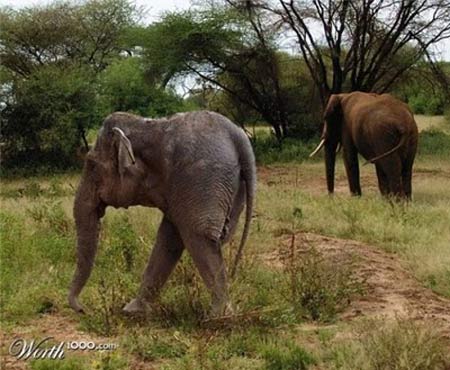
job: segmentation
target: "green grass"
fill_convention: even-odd
[[[43,314],[57,315],[76,322],[79,330],[106,337],[119,344],[119,349],[111,353],[95,353],[84,356],[71,355],[69,360],[57,364],[39,360],[31,363],[30,369],[128,369],[138,362],[164,369],[358,369],[405,369],[414,367],[395,366],[395,357],[405,358],[406,363],[422,364],[428,357],[436,370],[445,360],[441,340],[434,331],[415,326],[410,321],[387,323],[370,334],[367,326],[355,328],[339,321],[339,314],[357,294],[367,294],[359,283],[353,280],[352,266],[331,264],[314,251],[286,261],[282,267],[272,267],[262,261],[262,257],[286,247],[281,241],[293,233],[304,231],[366,242],[390,253],[424,285],[450,298],[450,196],[450,144],[447,133],[423,131],[414,176],[413,202],[406,204],[392,204],[379,196],[373,166],[361,167],[363,197],[349,197],[342,162],[337,163],[337,193],[333,198],[326,195],[322,158],[310,160],[306,157],[314,145],[287,141],[280,152],[264,133],[256,148],[260,165],[256,208],[250,236],[236,280],[231,283],[231,298],[238,316],[228,320],[207,320],[209,296],[189,257],[184,256],[148,317],[133,319],[122,315],[121,309],[136,293],[161,217],[159,211],[136,206],[127,210],[107,209],[100,236],[101,243],[92,276],[80,298],[89,310],[87,316],[77,316],[67,307],[66,295],[75,266],[75,237],[72,213],[73,196],[78,180],[77,174],[4,179],[0,190],[1,210],[0,214],[1,230],[0,267],[2,330],[11,335],[17,331],[39,333],[36,323]],[[236,246],[235,241],[223,251],[228,261],[234,256]],[[334,323],[326,329],[304,331],[297,329],[313,325],[323,327],[324,323]],[[399,349],[389,358],[390,346],[397,343]],[[342,343],[338,338],[341,332],[348,339]],[[385,358],[393,366],[376,361]]]
[[[354,341],[345,340],[338,342],[327,341],[328,347],[324,356],[329,358],[330,368],[344,370],[358,369],[363,370],[375,370],[379,369],[388,370],[445,370],[450,363],[450,358],[447,347],[436,337],[436,328],[413,322],[404,318],[398,317],[387,323],[381,319],[363,321],[353,328]]]

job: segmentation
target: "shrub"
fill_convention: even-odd
[[[253,147],[256,159],[258,164],[263,165],[278,163],[283,163],[296,162],[300,163],[308,159],[309,155],[317,144],[314,139],[309,142],[302,141],[299,139],[290,138],[284,139],[281,145],[274,136],[265,133],[263,134],[259,133],[255,140],[253,140]]]
[[[62,68],[52,65],[39,68],[28,79],[14,81],[13,90],[13,100],[2,111],[2,152],[3,156],[2,165],[7,168],[20,167],[27,167],[31,168],[48,164],[55,168],[67,168],[77,165],[75,154],[83,139],[85,131],[99,120],[96,109],[96,94],[91,73],[85,69],[73,67]]]
[[[301,315],[305,315],[313,320],[326,321],[330,321],[334,319],[336,314],[348,306],[352,297],[362,292],[362,284],[356,278],[352,276],[352,270],[350,264],[343,261],[339,263],[324,258],[313,246],[304,253],[297,253],[292,249],[285,261],[288,292],[286,292],[287,299],[291,302],[293,309]]]
[[[264,350],[262,355],[266,362],[266,370],[304,370],[308,369],[309,365],[315,364],[315,359],[307,352],[303,349],[293,344],[288,345],[290,346],[280,348],[279,346],[268,346],[268,348]]]
[[[419,137],[418,155],[428,155],[441,156],[447,158],[450,156],[450,135],[438,130],[426,130],[421,132]]]

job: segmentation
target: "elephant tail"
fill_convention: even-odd
[[[408,136],[406,132],[403,132],[399,142],[395,147],[384,153],[371,159],[368,160],[363,164],[366,165],[370,163],[374,163],[379,160],[393,153],[403,146],[406,142]]]
[[[246,135],[240,135],[239,155],[241,167],[241,176],[245,183],[246,195],[246,207],[244,227],[240,243],[232,267],[230,276],[233,279],[236,273],[237,267],[242,255],[243,248],[248,237],[253,210],[253,206],[256,187],[256,168],[254,154],[249,140]]]

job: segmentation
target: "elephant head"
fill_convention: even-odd
[[[340,148],[341,144],[343,125],[343,114],[341,104],[341,96],[338,94],[332,94],[329,99],[323,115],[324,119],[324,124],[320,143],[310,155],[311,158],[323,148],[321,147],[325,147],[325,159],[327,184],[328,192],[333,194],[334,190],[335,164],[336,155]]]
[[[88,279],[91,273],[97,248],[101,217],[103,217],[107,205],[122,206],[132,203],[135,184],[139,174],[130,140],[126,136],[122,129],[115,127],[111,129],[101,128],[95,147],[89,151],[86,157],[80,184],[75,197],[74,208],[74,214],[77,236],[77,267],[71,286],[69,294],[69,302],[72,308],[79,312],[83,311],[77,300],[77,298]]]

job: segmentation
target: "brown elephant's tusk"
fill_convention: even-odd
[[[336,150],[336,154],[339,153],[342,147],[341,143],[339,142]]]
[[[310,157],[312,157],[318,153],[322,148],[325,142],[325,138],[324,140],[323,138],[316,148],[309,156]]]

